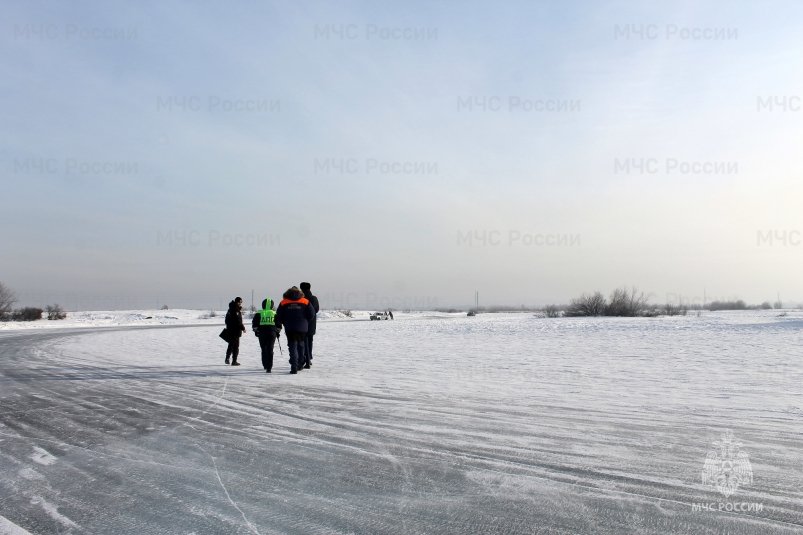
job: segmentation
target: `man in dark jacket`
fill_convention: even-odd
[[[262,303],[262,309],[253,316],[252,323],[252,329],[259,340],[263,367],[267,373],[271,373],[273,362],[273,354],[275,342],[279,335],[280,329],[276,327],[275,320],[276,313],[273,309],[273,300],[267,297]]]
[[[313,343],[313,338],[316,333],[317,316],[313,316],[305,340],[305,359],[303,365],[304,368],[309,369],[311,366]],[[318,298],[311,293],[311,284],[307,282],[300,283],[300,288],[304,294],[304,296],[311,304],[316,314],[320,311]]]
[[[237,366],[241,365],[237,361],[239,353],[239,344],[240,338],[246,330],[243,323],[242,314],[242,297],[237,297],[229,303],[229,308],[225,318],[226,329],[228,336],[228,345],[226,353],[225,363],[229,364],[231,356],[231,366]]]
[[[300,289],[294,286],[285,292],[276,312],[275,323],[278,328],[284,327],[288,346],[291,369],[291,374],[295,374],[301,369],[305,358],[305,341],[310,322],[314,317],[315,313],[313,308]]]

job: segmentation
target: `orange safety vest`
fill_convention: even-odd
[[[299,303],[304,305],[308,305],[309,303],[308,299],[304,297],[303,297],[297,300],[283,299],[280,303],[279,307],[280,306],[293,303]]]

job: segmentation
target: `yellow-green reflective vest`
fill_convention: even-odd
[[[271,309],[272,305],[272,300],[268,298],[265,309],[259,311],[260,315],[260,326],[275,326],[275,318],[276,312]]]

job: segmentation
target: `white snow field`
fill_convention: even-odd
[[[313,368],[290,376],[285,346],[270,376],[262,372],[257,342],[250,332],[242,339],[241,368],[225,367],[220,317],[214,325],[10,330],[0,332],[0,533],[204,534],[331,533],[541,533],[728,534],[803,533],[803,313],[767,311],[649,319],[541,319],[531,314],[407,315],[393,321],[319,321]],[[702,482],[703,471],[711,457],[720,459],[716,482],[737,484],[723,491]]]
[[[174,309],[170,310],[137,310],[115,311],[90,311],[66,312],[66,318],[62,320],[46,321],[0,321],[0,332],[24,329],[29,330],[51,329],[138,326],[179,325],[220,325],[224,320],[226,311],[212,311],[214,315],[207,311],[188,309]],[[366,311],[355,311],[352,318],[345,316],[341,311],[321,311],[318,316],[320,320],[335,320],[368,319],[370,312]]]

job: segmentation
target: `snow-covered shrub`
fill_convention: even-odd
[[[0,320],[7,320],[13,308],[14,303],[16,303],[16,296],[10,289],[0,282]]]
[[[47,317],[48,320],[61,320],[66,318],[66,313],[59,304],[55,304],[53,305],[49,305],[46,307]]]
[[[25,307],[23,308],[14,310],[11,315],[11,319],[15,321],[33,321],[42,319],[43,309],[34,307]]]
[[[564,315],[569,317],[592,316],[600,316],[605,314],[607,303],[606,299],[599,291],[592,294],[582,294],[579,298],[573,299],[565,311]]]
[[[560,317],[561,311],[559,307],[555,305],[547,305],[544,309],[544,313],[545,317],[550,318],[555,318]]]
[[[624,287],[615,289],[612,293],[604,315],[609,316],[618,316],[633,317],[642,315],[646,311],[648,304],[648,298],[643,292],[639,292],[635,287],[629,290]]]

